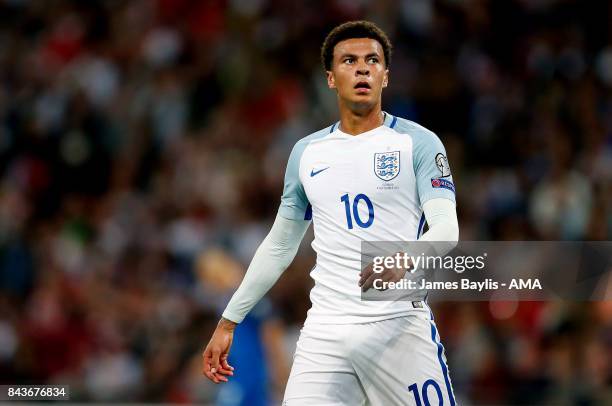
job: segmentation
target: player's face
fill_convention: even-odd
[[[327,72],[328,87],[337,90],[338,97],[354,109],[370,108],[380,103],[382,91],[388,84],[388,71],[385,66],[384,53],[381,45],[377,40],[366,38],[355,38],[339,42],[334,48],[332,66],[332,70]]]

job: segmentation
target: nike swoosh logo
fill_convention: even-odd
[[[330,168],[328,167],[315,171],[316,170],[312,169],[311,172],[310,176],[313,177],[318,174]]]

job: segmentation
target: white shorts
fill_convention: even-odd
[[[432,406],[437,405],[456,405],[443,349],[431,312],[416,312],[410,315],[376,322],[360,324],[318,324],[308,323],[302,330],[299,338],[291,372],[284,396],[283,406],[310,405],[322,406],[337,405],[371,405],[375,406],[402,405]]]

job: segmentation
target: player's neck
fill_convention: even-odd
[[[383,125],[384,121],[384,117],[380,105],[375,108],[366,112],[357,112],[346,109],[340,109],[340,130],[345,133],[352,135],[358,135]]]

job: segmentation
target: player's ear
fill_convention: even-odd
[[[334,76],[332,71],[326,71],[328,87],[331,89],[335,89],[336,88]]]
[[[385,72],[382,85],[384,89],[385,88],[386,88],[388,84],[389,72],[388,68],[387,70],[386,68]]]

